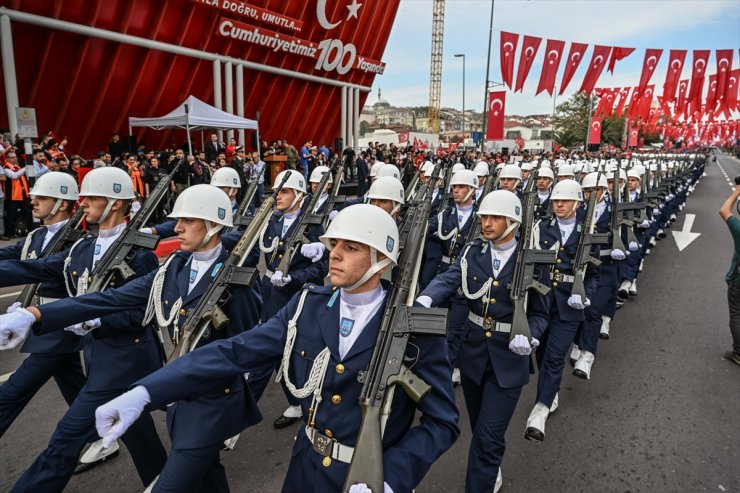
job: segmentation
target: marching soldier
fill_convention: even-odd
[[[122,311],[83,324],[79,323],[65,329],[82,337],[88,379],[55,430],[46,449],[22,475],[11,492],[32,491],[57,492],[63,490],[73,473],[82,448],[94,437],[94,411],[97,406],[121,394],[135,381],[162,366],[160,346],[152,326],[140,324],[145,312],[142,308]],[[0,263],[0,284],[5,285],[53,281],[64,283],[70,296],[84,293],[94,266],[126,228],[125,212],[134,196],[133,185],[126,171],[113,167],[92,169],[84,178],[80,193],[87,224],[98,224],[99,236],[87,235],[63,253],[40,259],[23,261],[9,260]],[[148,415],[122,437],[143,483],[148,485],[159,473],[166,460],[166,453],[156,433],[152,419]],[[35,323],[35,316],[28,310],[19,307],[3,317],[3,326],[0,330],[0,349],[9,349],[21,343],[24,335],[16,332]],[[134,273],[129,282],[157,268],[157,260],[152,252],[137,249],[128,263]],[[111,284],[121,286],[127,281],[117,274]],[[48,329],[64,327],[49,320]]]
[[[473,171],[477,177],[477,185],[474,198],[477,203],[481,200],[481,196],[485,183],[486,179],[490,173],[490,167],[488,163],[484,161],[479,161],[473,169]]]
[[[382,209],[386,212],[397,222],[401,208],[405,202],[405,192],[402,184],[398,179],[391,176],[378,177],[373,183],[368,191],[367,198],[369,203]]]
[[[499,177],[498,175],[499,181],[500,189],[509,191],[514,193],[518,193],[517,188],[522,179],[521,169],[516,165],[504,165],[500,172]]]
[[[333,287],[306,284],[274,317],[253,329],[226,340],[217,341],[182,357],[158,371],[138,381],[129,392],[99,408],[97,412],[98,432],[108,440],[113,440],[139,419],[143,411],[184,399],[197,398],[212,387],[214,379],[234,377],[282,361],[280,373],[290,391],[299,399],[304,412],[306,426],[299,430],[282,490],[286,492],[315,492],[328,493],[341,491],[353,453],[361,420],[358,398],[362,385],[357,380],[357,374],[368,367],[383,316],[388,286],[380,278],[383,271],[396,263],[398,252],[398,230],[391,218],[376,207],[362,204],[342,209],[321,239],[330,250],[330,274]],[[431,336],[414,336],[405,357],[415,373],[433,388],[425,398],[415,404],[404,392],[396,392],[383,436],[383,459],[385,491],[399,493],[411,492],[419,483],[433,462],[452,445],[459,434],[456,423],[458,418],[443,338]],[[369,490],[359,483],[349,490],[354,493]],[[420,424],[413,426],[416,410],[421,412]]]
[[[626,301],[628,297],[637,295],[637,286],[636,282],[647,245],[646,232],[650,225],[649,219],[645,219],[635,226],[637,226],[634,231],[640,247],[637,251],[632,251],[623,265],[623,268],[620,273],[621,281],[618,292],[618,301]],[[644,169],[640,164],[627,171],[627,185],[629,189],[630,202],[641,202],[643,198],[640,186],[644,173]],[[601,338],[608,338],[608,333]]]
[[[554,181],[554,175],[551,168],[542,167],[538,171],[537,180],[535,184],[537,191],[539,202],[538,208],[536,213],[538,219],[542,219],[550,214],[550,198],[551,188]]]
[[[510,336],[513,308],[509,288],[513,278],[517,244],[515,234],[522,221],[521,201],[513,194],[501,190],[491,192],[483,199],[477,212],[482,225],[482,234],[485,240],[477,239],[467,245],[454,263],[435,278],[416,300],[425,306],[439,305],[456,296],[460,289],[469,312],[464,324],[458,357],[463,390],[474,436],[469,449],[465,492],[498,491],[502,483],[501,464],[505,449],[505,434],[524,385],[529,381],[530,353],[548,326],[548,311],[546,298],[536,293],[529,295],[527,314],[533,340],[517,334],[510,342]],[[547,269],[536,269],[536,276],[544,284],[549,284]]]
[[[318,214],[323,214],[328,204],[328,200],[333,184],[333,178],[330,174],[326,187],[322,192],[314,209],[311,213]],[[309,177],[310,186],[312,195],[316,193],[324,173],[331,173],[330,167],[325,166],[316,166]]]

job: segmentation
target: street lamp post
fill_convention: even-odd
[[[454,57],[462,57],[463,63],[463,80],[462,103],[462,128],[463,146],[463,150],[465,146],[465,54],[455,54]]]

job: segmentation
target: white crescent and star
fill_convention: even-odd
[[[532,46],[530,46],[525,49],[525,57],[526,55],[528,59],[529,58],[532,56],[533,56],[535,50],[534,49]]]
[[[551,64],[558,60],[559,56],[559,54],[557,50],[553,49],[548,52],[547,57],[549,59],[549,63]],[[555,54],[553,58],[551,60],[550,55],[554,53]]]
[[[601,55],[597,55],[594,59],[594,65],[592,66],[596,67],[601,64],[604,60],[604,57]]]
[[[506,54],[507,57],[512,50],[513,52],[514,47],[512,42],[508,42],[508,41],[503,44],[503,48]],[[512,48],[508,49],[507,50],[507,46],[509,46]]]
[[[576,52],[572,54],[570,58],[574,66],[581,58],[581,54],[580,52]]]
[[[718,61],[718,65],[721,69],[724,72],[729,64],[729,60],[725,58],[723,58]],[[723,63],[724,61],[724,65]]]
[[[593,130],[596,131],[600,129],[601,125],[602,124],[598,121],[594,121],[592,125]]]
[[[704,70],[703,69],[706,65],[706,61],[702,59],[699,59],[694,62],[694,67],[700,71]],[[701,63],[701,68],[700,66]]]
[[[327,0],[317,0],[316,11],[317,19],[322,28],[329,30],[338,26],[344,21],[342,20],[333,23],[329,21],[326,15],[326,6]],[[352,18],[358,18],[358,12],[362,4],[357,2],[359,0],[353,0],[351,4],[346,6],[349,12],[345,20],[348,20]]]
[[[489,108],[493,113],[494,115],[498,115],[498,111],[496,109],[497,103],[500,108],[503,108],[503,102],[501,99],[497,98],[491,101]]]
[[[646,60],[647,66],[648,66],[650,70],[654,70],[655,66],[655,65],[657,62],[657,57],[653,56],[651,56]],[[652,64],[651,61],[651,60],[653,60]]]
[[[673,69],[674,73],[675,72],[682,68],[682,65],[680,60],[679,59],[675,59],[671,61],[670,65]]]

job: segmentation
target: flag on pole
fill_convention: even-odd
[[[500,38],[501,45],[500,48],[500,63],[503,83],[510,88],[512,88],[513,78],[513,71],[515,59],[515,54],[519,39],[519,35],[502,31]]]
[[[594,48],[591,61],[579,92],[584,92],[588,95],[590,95],[598,80],[608,60],[612,47],[596,45]]]
[[[535,57],[540,44],[543,38],[525,35],[523,39],[518,65],[515,92],[521,92],[523,88],[524,83],[533,63]]]
[[[601,137],[602,123],[602,117],[593,117],[591,120],[591,124],[589,134],[589,144],[600,144]]]
[[[556,77],[564,49],[565,41],[553,40],[548,39],[545,51],[546,55],[543,63],[541,75],[536,95],[540,94],[543,91],[547,91],[548,95],[552,95]]]
[[[558,95],[562,95],[570,82],[578,67],[588,46],[587,44],[577,43],[571,43],[567,61],[565,67]]]
[[[489,95],[488,122],[487,120],[486,139],[489,140],[504,140],[504,121],[505,101],[506,91],[491,91]]]

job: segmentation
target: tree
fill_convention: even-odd
[[[368,133],[369,127],[369,123],[365,120],[360,121],[359,130],[360,135],[364,135]]]
[[[568,149],[575,148],[583,144],[583,140],[577,137],[572,130],[568,129],[562,129],[554,132],[554,139],[557,144]]]
[[[557,110],[554,122],[556,133],[555,139],[558,144],[569,148],[583,146],[587,137],[589,129],[589,97],[582,93],[577,93],[569,99],[557,106]],[[601,145],[609,144],[620,148],[623,144],[624,127],[625,121],[621,115],[602,118]],[[595,109],[599,99],[593,95],[591,105],[591,112]]]

